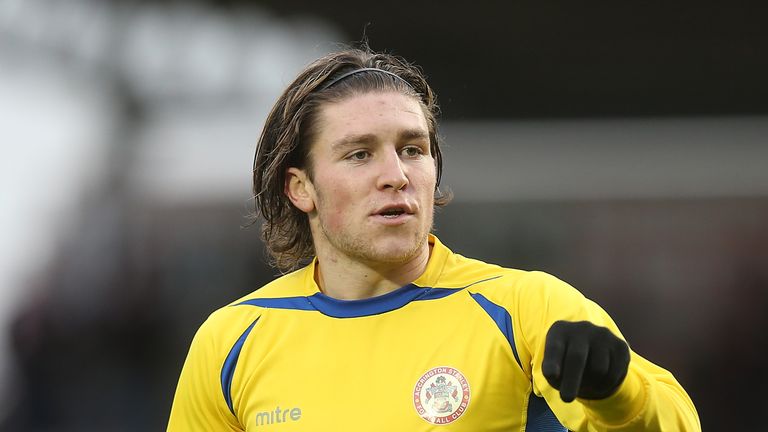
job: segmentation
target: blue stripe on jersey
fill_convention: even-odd
[[[249,305],[262,307],[266,308],[281,309],[306,310],[316,310],[314,306],[308,301],[308,297],[301,296],[299,297],[269,298],[259,298],[247,300],[237,304],[238,305]]]
[[[301,310],[310,311],[315,310],[333,318],[351,318],[362,317],[380,314],[398,309],[413,301],[435,300],[446,297],[476,284],[498,278],[499,276],[477,281],[464,287],[452,288],[444,288],[422,287],[413,284],[409,284],[383,295],[365,299],[355,300],[342,300],[333,298],[321,293],[316,293],[307,297],[259,298],[247,300],[235,305],[249,305],[267,308]]]
[[[525,432],[567,432],[567,430],[559,421],[554,414],[544,398],[536,396],[532,391],[528,400],[527,419]]]
[[[326,315],[336,318],[352,318],[376,315],[398,309],[406,305],[412,301],[440,299],[460,291],[462,288],[455,289],[420,287],[413,284],[409,284],[386,294],[370,298],[357,300],[345,300],[335,299],[319,292],[307,298],[319,311]]]
[[[255,324],[259,319],[258,317],[243,333],[234,344],[226,358],[221,371],[221,383],[223,395],[228,406],[233,415],[236,415],[234,411],[231,394],[231,386],[234,373],[237,362],[244,343]]]
[[[477,293],[470,293],[471,297],[478,303],[493,320],[504,335],[510,344],[514,357],[518,364],[522,370],[522,365],[515,344],[511,317],[508,311],[504,308],[492,302],[481,294]]]

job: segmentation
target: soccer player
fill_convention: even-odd
[[[252,178],[257,207],[264,220],[262,236],[278,268],[289,273],[212,314],[196,333],[180,377],[170,417],[169,431],[428,431],[527,431],[700,430],[697,413],[687,394],[671,374],[630,350],[608,313],[567,284],[545,273],[509,269],[457,255],[431,234],[435,207],[448,202],[438,189],[442,166],[436,119],[435,97],[419,69],[396,56],[374,53],[366,48],[335,52],[310,64],[279,98],[268,117],[257,149]]]

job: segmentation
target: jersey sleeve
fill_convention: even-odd
[[[235,416],[230,410],[223,395],[221,380],[221,370],[224,358],[218,345],[220,341],[214,336],[218,333],[214,324],[215,318],[213,314],[198,330],[193,340],[182,370],[174,398],[167,430],[171,432],[216,431],[240,431],[244,430]]]
[[[557,418],[572,431],[700,431],[701,427],[694,405],[685,391],[670,372],[654,364],[632,351],[627,377],[614,395],[602,400],[592,401],[577,398],[573,403],[565,403],[560,398],[558,390],[550,386],[541,370],[547,331],[556,320],[589,321],[596,325],[608,328],[618,337],[625,339],[612,319],[600,306],[588,299],[568,284],[550,275],[539,272],[531,272],[521,278],[516,290],[516,299],[513,311],[523,344],[531,361],[530,370],[533,382],[533,391],[538,395],[543,396]]]

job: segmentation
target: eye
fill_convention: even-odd
[[[409,146],[402,149],[401,152],[404,156],[409,157],[415,157],[419,156],[423,154],[423,150],[420,147],[416,146]]]
[[[360,150],[352,153],[348,156],[348,159],[356,161],[363,161],[367,159],[370,155],[369,151],[364,150]]]

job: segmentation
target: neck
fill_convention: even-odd
[[[431,250],[429,243],[425,243],[414,257],[402,263],[372,263],[329,252],[317,251],[317,263],[315,269],[315,279],[322,292],[330,297],[342,300],[356,300],[368,298],[385,294],[410,283],[417,279],[426,269]]]

